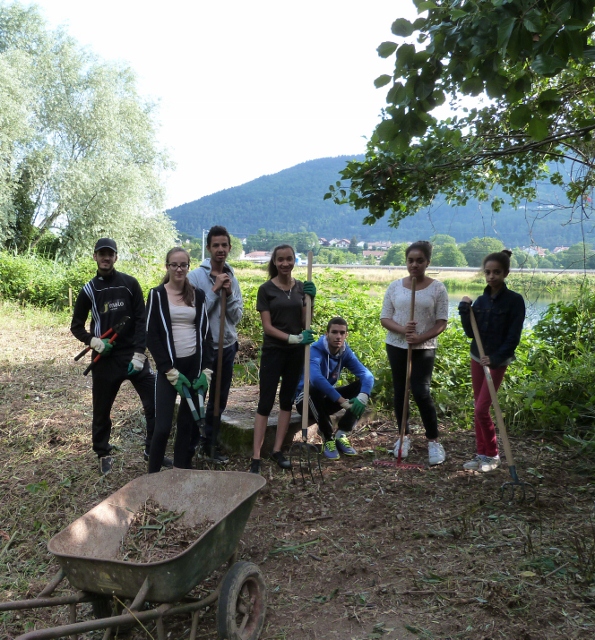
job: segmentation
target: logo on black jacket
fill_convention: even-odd
[[[111,311],[114,311],[125,306],[124,300],[115,300],[104,303],[101,313],[107,313]]]

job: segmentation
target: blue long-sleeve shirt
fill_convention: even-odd
[[[330,353],[326,336],[322,336],[318,341],[311,346],[310,353],[310,385],[325,394],[332,402],[336,402],[341,395],[335,388],[343,369],[347,369],[361,381],[361,392],[370,395],[374,385],[374,376],[358,359],[346,342],[337,354]],[[303,390],[304,382],[303,375],[296,390],[296,398]]]

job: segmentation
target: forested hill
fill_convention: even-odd
[[[264,176],[240,186],[224,190],[168,210],[169,214],[176,223],[179,231],[198,237],[202,236],[202,230],[221,223],[235,236],[242,237],[255,233],[261,228],[276,232],[314,231],[319,237],[370,240],[412,241],[439,233],[451,235],[461,244],[475,237],[490,236],[499,238],[507,246],[514,247],[534,244],[551,249],[561,245],[569,246],[583,240],[583,232],[587,242],[595,243],[593,225],[567,224],[571,213],[560,210],[560,203],[566,202],[561,188],[546,184],[539,189],[538,201],[518,210],[505,206],[501,212],[494,214],[488,205],[472,201],[465,207],[451,207],[443,203],[403,221],[397,229],[389,228],[387,216],[373,226],[362,225],[363,214],[348,207],[335,205],[331,200],[322,200],[329,186],[339,180],[339,172],[349,160],[364,156],[340,156],[309,161],[272,175]]]

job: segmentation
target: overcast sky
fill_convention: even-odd
[[[392,71],[393,61],[380,59],[375,51],[380,42],[392,39],[390,27],[395,18],[417,16],[411,0],[304,0],[294,3],[271,0],[184,1],[150,2],[135,0],[39,0],[38,4],[52,27],[63,24],[74,38],[104,59],[125,61],[137,72],[140,94],[159,103],[160,140],[177,166],[167,179],[167,207],[172,207],[312,159],[365,152],[365,137],[371,135],[385,101],[386,88],[374,89],[374,78]]]

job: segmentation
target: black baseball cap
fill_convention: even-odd
[[[94,253],[102,249],[110,249],[117,253],[117,247],[116,243],[113,239],[107,238],[101,238],[95,243]]]

